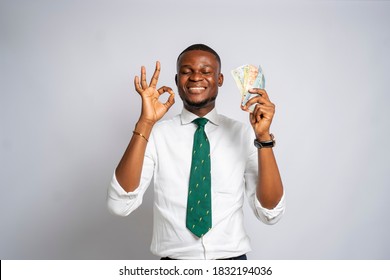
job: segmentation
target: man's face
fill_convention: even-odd
[[[177,64],[177,73],[176,82],[179,94],[183,102],[184,106],[187,110],[191,111],[203,108],[208,109],[207,111],[211,111],[215,107],[215,102],[218,92],[218,87],[222,85],[223,81],[223,76],[220,72],[220,66],[214,54],[205,51],[197,50],[194,50],[183,53],[180,57]]]

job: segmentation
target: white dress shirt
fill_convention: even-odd
[[[177,259],[216,259],[234,257],[250,252],[250,242],[244,228],[243,205],[245,192],[248,199],[249,204],[257,218],[267,224],[275,224],[281,217],[285,209],[284,195],[276,207],[271,210],[262,207],[257,199],[255,194],[258,177],[258,150],[253,146],[254,132],[250,125],[246,125],[218,114],[215,109],[205,116],[209,121],[204,128],[210,143],[212,204],[212,229],[201,238],[196,237],[186,227],[186,208],[191,162],[193,139],[197,126],[191,121],[199,117],[184,109],[182,113],[169,120],[161,121],[154,126],[147,147],[142,171],[140,184],[134,192],[125,192],[118,182],[114,173],[111,184],[108,190],[108,208],[112,213],[122,216],[127,216],[141,204],[144,193],[153,179],[154,191],[154,218],[151,251],[155,255]]]

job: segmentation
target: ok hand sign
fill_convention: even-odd
[[[150,124],[153,125],[162,118],[174,103],[174,94],[173,90],[169,87],[163,86],[158,89],[156,89],[157,84],[160,72],[160,63],[161,62],[157,61],[155,70],[150,82],[148,86],[146,79],[146,70],[144,66],[141,67],[141,82],[137,75],[134,80],[135,89],[140,95],[142,99],[142,109],[140,119],[141,120]],[[159,101],[159,97],[167,91],[170,95],[167,101],[163,103]]]

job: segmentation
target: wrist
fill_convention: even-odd
[[[273,148],[275,146],[275,142],[273,134],[269,134],[269,140],[259,140],[257,137],[254,141],[254,144],[256,148],[260,149],[265,148]],[[262,138],[265,139],[266,139],[266,137]]]
[[[144,127],[146,128],[150,128],[150,129],[154,127],[155,122],[147,119],[141,118],[140,117],[136,124],[136,126]]]
[[[256,139],[261,142],[267,141],[271,141],[273,139],[271,134],[268,131],[267,133],[257,134],[256,135]]]
[[[140,133],[148,138],[149,138],[151,132],[153,127],[154,123],[148,122],[149,121],[140,120],[136,123],[134,131]]]

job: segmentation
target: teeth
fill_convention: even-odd
[[[191,87],[188,89],[193,90],[202,90],[206,88],[204,87]]]

